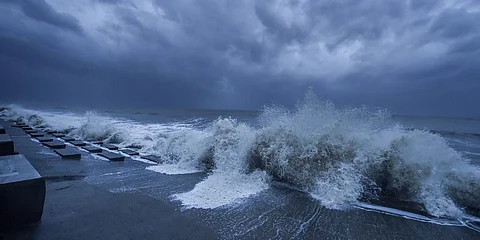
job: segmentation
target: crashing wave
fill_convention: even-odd
[[[395,123],[387,112],[381,110],[372,112],[364,108],[339,109],[329,102],[320,102],[313,93],[309,92],[293,111],[280,107],[266,108],[259,116],[259,127],[253,127],[232,118],[219,118],[201,129],[185,123],[147,124],[100,115],[90,112],[83,115],[63,113],[51,113],[28,110],[15,106],[10,106],[2,111],[7,118],[66,132],[71,135],[84,140],[103,140],[117,143],[123,147],[135,146],[142,154],[154,154],[163,160],[159,168],[165,166],[164,172],[173,166],[185,172],[200,170],[210,172],[209,177],[189,193],[176,194],[175,198],[196,207],[218,206],[204,201],[209,197],[198,195],[218,194],[219,189],[229,189],[230,193],[225,195],[243,198],[263,190],[271,180],[283,182],[308,193],[326,207],[336,209],[346,209],[361,201],[373,202],[377,199],[391,198],[402,201],[418,203],[428,214],[437,217],[459,218],[467,213],[480,216],[480,170],[469,163],[439,135],[425,130],[412,130]],[[240,190],[231,193],[236,181],[245,181]],[[194,199],[203,199],[203,204],[193,203]]]

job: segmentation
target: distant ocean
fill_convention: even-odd
[[[280,183],[290,188],[305,192],[326,208],[346,210],[353,207],[374,208],[387,200],[411,203],[416,206],[411,212],[423,211],[429,217],[436,219],[479,221],[480,211],[480,119],[391,116],[387,111],[373,111],[363,108],[340,109],[328,102],[319,102],[314,95],[308,95],[294,110],[280,107],[270,107],[260,111],[178,110],[143,111],[139,110],[81,110],[64,107],[47,109],[30,109],[14,105],[4,106],[0,114],[6,119],[23,121],[31,125],[65,132],[70,136],[84,140],[100,140],[116,144],[121,147],[134,149],[144,155],[155,155],[163,162],[146,169],[165,174],[186,174],[196,172],[209,172],[209,176],[189,192],[176,194],[173,198],[181,201],[186,208],[215,208],[228,205],[238,199],[251,196]],[[387,201],[388,211],[397,209]]]

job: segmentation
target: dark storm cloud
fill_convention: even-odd
[[[58,12],[54,9],[44,0],[5,0],[2,2],[13,4],[19,4],[22,10],[25,15],[36,20],[62,28],[76,32],[81,32],[81,28],[77,20],[73,17],[67,14],[63,14]]]
[[[25,14],[30,17],[37,20],[76,32],[81,32],[81,29],[79,25],[77,20],[71,16],[67,14],[62,14],[57,12],[48,4],[43,0],[23,0],[22,3],[22,8]]]
[[[72,1],[50,0],[0,1],[0,72],[3,84],[9,91],[0,97],[4,101],[21,101],[32,97],[39,101],[56,101],[66,95],[71,103],[144,106],[185,107],[258,108],[267,103],[293,104],[311,84],[324,99],[330,99],[342,105],[369,105],[387,107],[397,113],[478,116],[480,61],[480,2],[465,0],[418,0],[414,1],[380,0],[309,1],[304,0],[233,1],[229,0],[183,1],[155,1],[93,0]],[[18,91],[16,86],[20,83],[27,86]]]

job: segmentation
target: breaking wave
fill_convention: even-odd
[[[268,107],[258,117],[259,126],[252,126],[232,118],[219,118],[201,129],[187,122],[163,123],[140,123],[129,120],[99,115],[90,111],[82,115],[70,113],[52,113],[29,110],[12,105],[1,112],[8,119],[23,121],[31,125],[55,129],[84,140],[102,140],[118,144],[122,147],[136,148],[141,154],[152,154],[161,159],[161,163],[153,169],[168,173],[169,169],[183,169],[178,172],[205,171],[211,174],[190,192],[177,194],[172,197],[181,201],[188,207],[211,208],[222,206],[267,189],[272,181],[283,182],[294,188],[307,192],[325,207],[335,209],[345,209],[356,206],[361,202],[374,202],[379,199],[394,199],[418,204],[421,210],[432,216],[457,219],[472,215],[480,216],[480,170],[472,165],[450,146],[442,136],[425,130],[412,130],[394,122],[387,111],[370,111],[365,108],[338,109],[331,102],[320,102],[312,92],[308,92],[305,98],[293,111],[280,107]]]

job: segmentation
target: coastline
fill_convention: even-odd
[[[123,162],[114,162],[102,161],[83,151],[81,160],[63,160],[49,149],[30,139],[22,130],[9,127],[9,122],[0,121],[15,142],[16,150],[25,156],[42,176],[46,178],[47,190],[44,213],[40,223],[27,226],[0,234],[7,239],[23,239],[27,238],[42,239],[90,239],[94,238],[111,239],[168,239],[259,238],[310,238],[405,239],[420,238],[424,239],[453,238],[474,239],[479,237],[480,233],[466,227],[442,225],[417,221],[376,212],[357,209],[343,211],[326,209],[305,193],[281,187],[273,187],[257,195],[234,204],[216,209],[183,209],[179,202],[171,199],[172,194],[190,190],[207,175],[203,173],[176,175],[165,175],[144,169],[150,164],[128,158]]]

